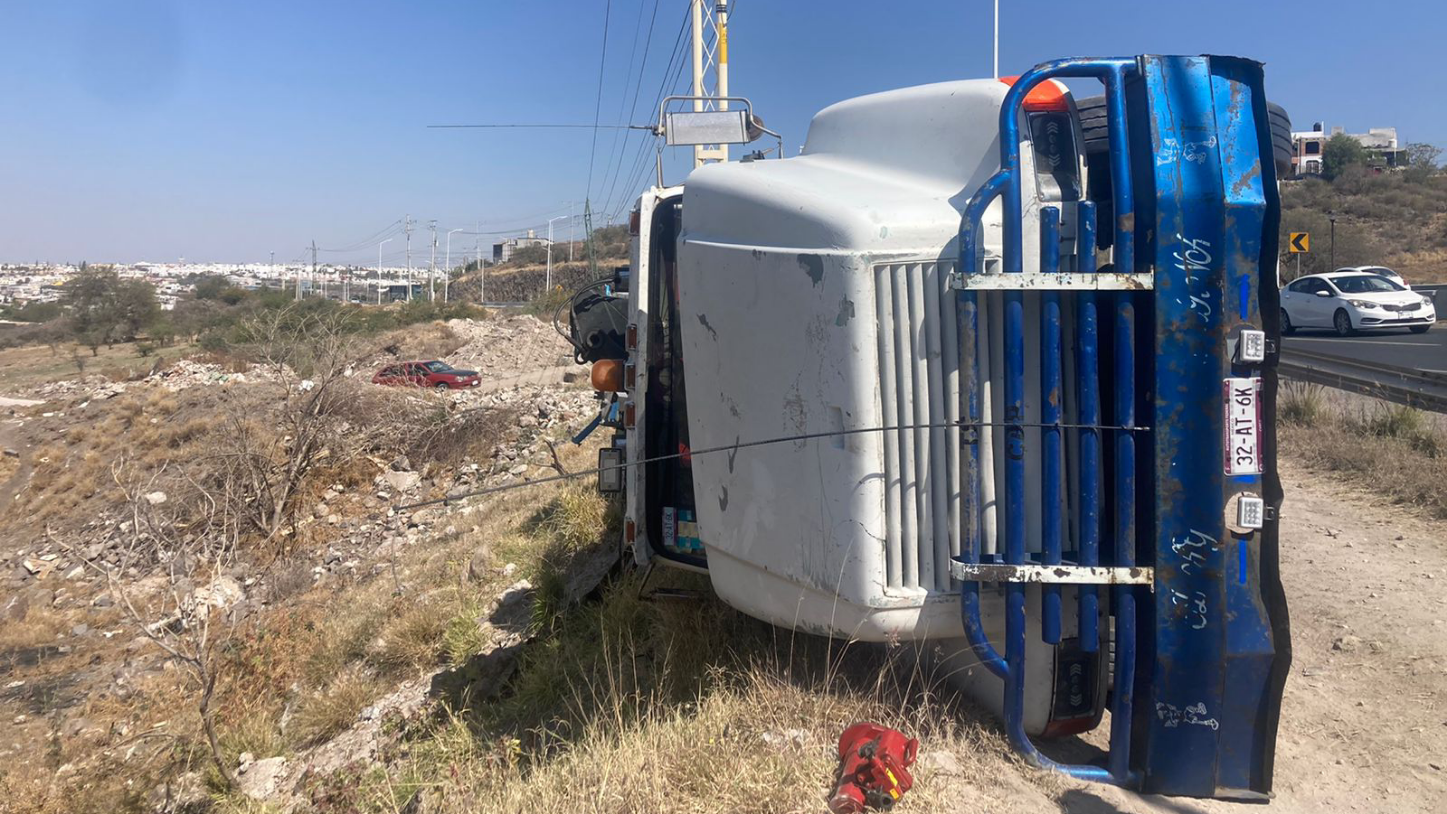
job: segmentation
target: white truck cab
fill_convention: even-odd
[[[1270,360],[1237,349],[1265,347],[1275,319],[1274,257],[1275,177],[1258,65],[1228,57],[1146,57],[1049,62],[1019,79],[950,81],[858,97],[819,111],[798,157],[704,165],[678,186],[646,189],[633,211],[631,265],[613,288],[628,303],[621,358],[587,360],[622,366],[610,461],[622,458],[626,540],[636,559],[703,571],[728,605],[785,628],[858,641],[924,641],[964,670],[953,671],[970,692],[1004,716],[1013,741],[1030,760],[1076,774],[1177,794],[1250,797],[1270,790],[1270,747],[1287,651],[1284,604],[1274,572],[1276,483],[1270,417],[1275,381]],[[1238,642],[1224,621],[1243,601],[1229,581],[1251,587],[1254,703],[1196,694],[1171,664],[1197,656],[1230,673]],[[1111,630],[1117,638],[1111,767],[1060,767],[1037,753],[1029,736],[1075,733],[1097,726],[1107,708]],[[1214,721],[1213,754],[1230,736],[1255,745],[1255,756],[1202,778],[1172,761],[1172,736]],[[1110,150],[1087,156],[1080,106],[1057,77],[1099,77],[1109,93],[1087,122],[1101,132],[1110,121]],[[1250,724],[1216,710],[1221,703],[1253,703]],[[1226,451],[1250,444],[1234,471]]]

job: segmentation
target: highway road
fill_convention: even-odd
[[[1426,372],[1447,373],[1447,323],[1440,322],[1425,334],[1413,334],[1405,329],[1375,331],[1345,338],[1337,337],[1327,330],[1299,329],[1294,335],[1283,337],[1283,351],[1293,350],[1332,355],[1371,364],[1385,364]]]

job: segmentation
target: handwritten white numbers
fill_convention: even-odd
[[[1170,545],[1175,555],[1180,558],[1179,567],[1181,574],[1188,576],[1199,576],[1209,565],[1211,555],[1219,551],[1219,542],[1214,536],[1192,528],[1184,539],[1177,540]],[[1187,592],[1168,586],[1167,591],[1176,615],[1184,621],[1194,630],[1203,630],[1209,625],[1209,607],[1207,594],[1202,591]]]
[[[1218,550],[1218,539],[1192,528],[1184,540],[1178,540],[1172,544],[1172,549],[1182,560],[1180,567],[1182,574],[1193,575],[1192,569],[1200,569],[1205,567],[1209,554]]]
[[[1186,272],[1186,278],[1191,309],[1199,314],[1203,319],[1208,319],[1213,312],[1210,302],[1211,292],[1206,286],[1206,277],[1201,273],[1210,274],[1213,256],[1210,251],[1211,244],[1208,240],[1188,238],[1178,233],[1176,237],[1181,243],[1181,250],[1173,253],[1176,268]]]
[[[1170,589],[1172,605],[1181,609],[1193,630],[1203,630],[1208,624],[1207,613],[1208,609],[1206,593],[1197,590],[1190,596],[1176,589]]]

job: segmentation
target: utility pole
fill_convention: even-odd
[[[573,263],[575,217],[574,212],[576,202],[570,202],[569,224],[569,263]]]
[[[728,102],[721,98],[728,96],[728,43],[727,30],[728,0],[718,0],[709,9],[703,0],[691,0],[692,28],[692,95],[696,97],[693,103],[696,112],[714,109],[728,110]],[[729,145],[694,145],[694,167],[699,167],[711,160],[729,161]],[[712,28],[715,34],[711,50],[705,36],[707,28]],[[714,89],[710,90],[707,85],[709,69],[712,69]]]
[[[274,259],[275,251],[269,251],[270,257],[268,273],[271,274],[276,274]],[[284,283],[283,285],[283,291],[284,289]]]
[[[436,276],[435,255],[437,246],[436,227],[437,220],[433,219],[429,221],[429,227],[432,236],[431,243],[431,253],[429,265],[428,287],[429,289],[429,302],[435,302],[435,280]]]
[[[443,288],[443,303],[448,302],[450,278],[451,274],[450,253],[450,246],[451,234],[464,230],[460,228],[447,231],[446,251],[444,267]]]
[[[378,244],[379,259],[378,260],[376,284],[376,302],[379,307],[382,303],[382,270],[383,266],[382,259],[382,247],[395,238],[387,238]]]
[[[479,221],[476,228],[475,237],[476,269],[479,281],[479,290],[478,303],[480,305],[485,303],[485,273],[480,244],[480,223]]]
[[[998,80],[999,77],[999,0],[994,0],[993,13],[993,77]]]
[[[412,268],[410,254],[410,238],[411,224],[410,215],[404,215],[404,229],[406,236],[406,255],[407,281],[406,300],[410,302],[412,294]]]
[[[599,278],[595,254],[590,199],[585,198],[584,225],[587,255],[589,266],[589,280],[595,280]]]
[[[545,283],[545,291],[549,292],[552,290],[551,281],[551,256],[553,244],[553,222],[559,219],[563,219],[566,216],[559,216],[548,220],[548,236],[547,259]]]
[[[315,287],[317,283],[317,243],[314,239],[312,242],[312,286]],[[327,295],[326,284],[322,284],[322,296],[324,299]]]

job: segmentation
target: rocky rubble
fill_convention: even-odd
[[[499,315],[486,320],[454,319],[446,324],[465,344],[455,352],[448,361],[456,366],[476,369],[483,375],[484,381],[507,379],[549,368],[572,365],[572,347],[550,324],[530,315]]]
[[[480,369],[490,381],[510,380],[494,388],[439,394],[378,387],[401,399],[420,399],[424,408],[444,407],[451,421],[472,411],[504,410],[509,420],[493,442],[448,465],[381,456],[372,458],[371,483],[310,486],[294,527],[281,532],[305,544],[284,543],[286,558],[274,562],[243,551],[238,561],[219,571],[194,562],[179,563],[180,584],[170,584],[171,564],[125,556],[133,537],[130,514],[119,507],[92,509],[67,528],[11,534],[0,551],[0,625],[65,618],[55,640],[42,645],[46,656],[95,657],[73,675],[74,694],[54,701],[55,717],[66,737],[95,728],[81,715],[95,716],[81,705],[86,698],[130,699],[145,680],[178,667],[125,618],[124,603],[105,576],[106,570],[119,572],[132,599],[175,588],[191,603],[225,607],[235,619],[262,613],[315,586],[340,585],[382,577],[432,535],[460,533],[482,522],[476,504],[465,502],[397,512],[397,505],[555,474],[550,443],[560,447],[595,416],[600,405],[591,390],[536,382],[528,375],[542,368],[575,372],[567,343],[548,325],[528,315],[482,321],[454,320],[449,326],[466,342],[451,363]],[[245,792],[264,798],[285,797],[300,777],[336,769],[339,760],[370,762],[383,722],[408,717],[423,706],[430,686],[425,680],[405,685],[370,709],[328,752],[247,761],[237,768]],[[218,365],[187,360],[159,368],[142,379],[119,383],[97,375],[41,386],[41,396],[65,403],[73,424],[91,412],[80,408],[138,388],[182,389],[259,383],[268,375],[259,367],[233,374]],[[157,810],[181,810],[205,790],[191,774],[156,789],[150,801]],[[60,410],[26,421],[26,434],[63,431]],[[520,645],[515,625],[502,624],[500,615],[490,623],[500,650]],[[149,505],[168,507],[184,498],[178,491],[149,488],[139,496]],[[39,696],[43,685],[21,674],[6,697]],[[33,715],[11,724],[35,728],[31,743],[45,736],[49,723]],[[479,573],[498,570],[483,555],[471,566]],[[129,736],[125,721],[109,729],[117,739]],[[527,602],[499,601],[497,608],[527,608]],[[366,378],[373,368],[359,365],[350,375]],[[517,567],[508,563],[500,572],[511,578]],[[356,425],[347,437],[368,430]],[[517,585],[514,598],[529,590]]]
[[[100,374],[93,374],[76,379],[51,382],[40,385],[33,390],[34,395],[47,401],[73,401],[80,400],[95,401],[113,398],[134,387],[156,385],[173,393],[197,386],[217,386],[264,379],[269,375],[262,366],[253,365],[244,372],[230,372],[220,365],[183,359],[167,366],[156,368],[142,378],[129,381],[114,381]]]
[[[415,468],[405,457],[376,463],[379,469],[370,490],[354,490],[337,483],[323,491],[315,505],[302,509],[299,528],[320,525],[331,528],[329,545],[310,553],[308,585],[332,578],[364,578],[384,570],[393,552],[414,544],[436,530],[465,523],[469,506],[433,507],[398,514],[391,506],[554,474],[548,437],[578,432],[596,413],[599,404],[591,392],[577,389],[523,387],[471,395],[469,409],[510,408],[517,416],[483,460],[465,460],[453,470],[429,464]],[[59,539],[37,535],[28,546],[0,548],[0,586],[7,598],[0,606],[0,617],[23,620],[27,608],[38,602],[55,607],[110,607],[113,603],[99,569],[120,569],[132,526],[123,513],[103,512]],[[265,607],[276,593],[275,581],[298,579],[241,560],[224,574],[259,607]],[[128,561],[127,578],[142,579],[160,564],[147,560]],[[158,504],[168,499],[162,491],[146,494],[146,501]]]

